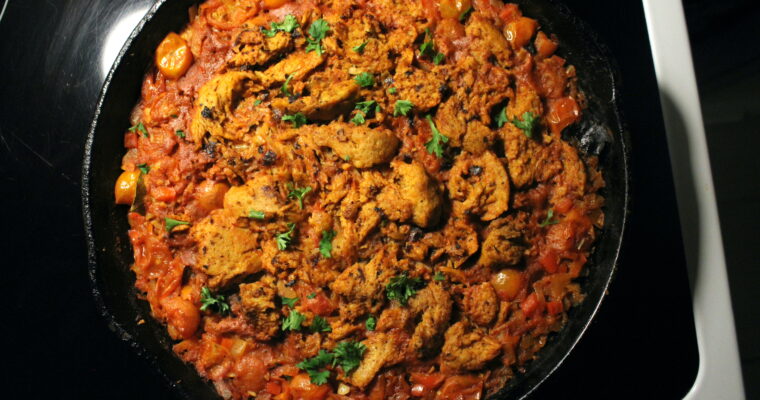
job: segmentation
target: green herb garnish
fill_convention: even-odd
[[[391,94],[396,94],[398,90],[394,87],[390,87],[388,90],[388,93]]]
[[[305,319],[304,315],[295,310],[291,310],[287,317],[283,319],[281,329],[284,331],[298,331],[301,329],[301,325]]]
[[[506,115],[506,105],[497,115],[495,119],[495,122],[498,128],[502,127],[509,121]]]
[[[397,300],[402,305],[406,306],[409,300],[416,292],[418,288],[422,286],[423,282],[420,278],[409,278],[406,273],[402,273],[401,275],[391,278],[389,283],[386,286],[386,295],[389,300]]]
[[[413,104],[411,101],[405,100],[398,100],[395,102],[394,109],[394,116],[398,116],[400,115],[407,116],[408,112],[413,108]]]
[[[128,130],[133,133],[139,132],[141,134],[145,137],[149,137],[148,131],[145,127],[142,122],[139,122],[138,124],[131,127]]]
[[[309,35],[307,41],[306,52],[315,51],[319,55],[323,55],[323,50],[321,42],[325,37],[329,29],[329,25],[325,20],[320,18],[312,23],[308,31]]]
[[[265,219],[265,213],[261,211],[254,210],[250,210],[248,216],[248,218],[252,219],[256,219],[261,220]]]
[[[323,369],[333,362],[334,358],[333,354],[324,350],[320,350],[317,356],[305,360],[300,363],[296,364],[297,367],[307,372],[312,383],[318,385],[326,384],[331,372]]]
[[[322,238],[319,245],[320,252],[323,257],[328,259],[331,258],[332,242],[336,235],[336,232],[331,230],[332,231],[322,231]]]
[[[369,316],[365,323],[365,326],[368,331],[374,331],[376,328],[376,323],[377,321],[375,317],[373,316]]]
[[[176,130],[175,135],[181,138],[186,138],[186,135],[184,131],[182,130]]]
[[[174,228],[180,225],[190,225],[190,223],[188,222],[178,220],[170,218],[166,217],[168,218],[165,218],[165,228],[167,232],[171,232]]]
[[[325,319],[320,316],[315,316],[309,328],[310,328],[311,332],[315,333],[326,332],[331,332],[332,330],[330,325]]]
[[[430,140],[425,144],[426,149],[429,154],[435,154],[438,158],[442,158],[444,145],[450,140],[438,130],[435,125],[430,114],[425,117],[428,121],[432,132],[432,136]]]
[[[142,163],[136,165],[140,170],[143,174],[147,174],[150,172],[150,168],[146,163]]]
[[[439,52],[440,53],[436,53],[436,54],[433,58],[433,60],[432,60],[435,65],[440,65],[444,59],[445,57],[445,55],[444,54]]]
[[[254,101],[253,105],[256,106],[257,106],[261,105],[263,101],[260,99],[258,99]]]
[[[544,221],[539,224],[540,227],[545,227],[550,225],[554,225],[560,222],[557,220],[552,220],[553,216],[554,218],[554,213],[553,209],[549,209],[547,213],[547,215]]]
[[[441,271],[437,271],[434,275],[433,279],[436,281],[445,281],[446,277]]]
[[[363,355],[366,350],[366,346],[362,343],[350,341],[345,341],[338,344],[333,351],[334,357],[332,364],[333,366],[340,365],[346,375],[355,369],[360,365]]]
[[[522,115],[521,120],[515,119],[511,121],[513,125],[522,130],[528,138],[532,138],[533,133],[537,120],[538,122],[537,115],[531,112],[526,112]]]
[[[288,246],[292,240],[292,234],[295,228],[295,223],[288,223],[288,231],[283,233],[277,234],[275,237],[277,245],[279,250],[286,250]]]
[[[370,87],[374,85],[375,83],[374,77],[371,73],[365,72],[360,73],[362,74],[357,75],[354,79],[357,84],[361,87]]]
[[[280,296],[282,304],[291,308],[294,308],[296,303],[299,301],[298,297],[291,298],[287,297],[284,297]]]
[[[226,301],[225,296],[221,295],[213,296],[209,289],[209,288],[204,286],[201,290],[201,305],[200,310],[205,311],[210,308],[215,312],[221,315],[227,315],[230,311],[230,306]]]
[[[285,115],[282,117],[282,121],[287,122],[291,122],[293,126],[293,128],[298,128],[306,124],[307,122],[305,115],[300,112],[295,113],[297,114],[289,115]]]
[[[303,198],[313,189],[309,186],[301,188],[296,187],[292,182],[287,183],[287,187],[290,191],[287,197],[293,199],[297,199],[300,209],[303,209]]]
[[[307,296],[308,299],[312,299],[316,297],[318,295],[314,292],[313,292],[308,295]]]
[[[365,101],[356,103],[355,109],[358,110],[355,116],[351,120],[355,125],[361,125],[365,123],[367,118],[370,113],[379,111],[381,109],[375,100]]]
[[[286,15],[282,22],[271,22],[269,30],[264,28],[263,27],[261,31],[268,37],[274,37],[278,31],[282,31],[287,33],[291,33],[300,26],[296,18],[292,15]]]
[[[289,97],[293,96],[289,89],[289,84],[292,79],[294,76],[294,74],[290,74],[286,79],[281,88],[281,92],[282,92],[284,96]]]
[[[364,53],[365,48],[368,43],[368,41],[366,41],[361,44],[352,48],[353,51],[361,55],[362,54]]]

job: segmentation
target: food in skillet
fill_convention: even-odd
[[[577,283],[603,220],[603,200],[596,192],[604,185],[593,158],[584,159],[561,132],[580,118],[584,98],[576,87],[575,69],[555,54],[559,42],[514,5],[492,0],[355,1],[209,0],[190,11],[191,24],[179,34],[170,33],[156,50],[156,66],[147,75],[125,139],[124,171],[116,185],[116,203],[132,205],[129,216],[137,289],[149,303],[154,317],[166,324],[177,354],[213,383],[222,398],[301,399],[372,398],[476,399],[497,391],[526,365],[567,320],[566,311],[584,298]]]

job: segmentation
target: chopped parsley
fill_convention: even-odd
[[[205,311],[209,309],[221,315],[227,315],[230,311],[230,306],[226,301],[225,296],[221,295],[213,296],[209,289],[209,288],[204,286],[201,290],[201,305],[200,310]]]
[[[149,137],[149,135],[146,128],[145,127],[142,122],[137,123],[139,124],[133,126],[129,128],[129,132],[135,133],[138,132],[144,136],[142,137]]]
[[[388,89],[388,93],[391,94],[396,94],[397,92],[397,88],[393,87],[391,87]]]
[[[284,331],[297,331],[301,330],[301,324],[305,321],[305,316],[299,312],[295,310],[291,310],[287,317],[283,319],[281,329]]]
[[[469,6],[466,10],[461,13],[458,19],[459,19],[460,22],[464,22],[469,16],[472,12],[473,11],[473,7],[471,6]]]
[[[511,121],[513,125],[522,130],[528,138],[532,138],[533,132],[536,124],[538,120],[537,115],[531,112],[525,112],[520,119],[514,119]]]
[[[398,100],[395,102],[394,109],[394,116],[398,116],[401,115],[406,116],[413,107],[413,103],[411,101],[405,100]]]
[[[294,308],[296,303],[299,301],[298,297],[291,298],[287,297],[281,297],[282,304],[287,306],[291,308]]]
[[[175,135],[181,138],[185,138],[186,136],[185,132],[182,130],[176,130]]]
[[[334,357],[332,363],[333,367],[339,364],[347,376],[349,374],[360,365],[363,355],[366,350],[366,346],[359,342],[345,341],[338,344],[333,351]]]
[[[257,219],[261,220],[265,219],[265,213],[261,211],[254,210],[250,210],[248,216],[248,218],[253,219]]]
[[[376,323],[377,321],[375,317],[373,316],[369,316],[365,323],[365,326],[368,331],[374,331],[376,328]]]
[[[357,84],[361,87],[370,87],[374,85],[375,81],[374,76],[370,73],[366,72],[362,72],[362,73],[357,75],[354,79]]]
[[[433,60],[432,60],[435,65],[440,65],[444,59],[445,57],[446,56],[442,53],[437,53],[433,58]]]
[[[254,101],[253,105],[256,106],[260,106],[258,105],[262,104],[262,100],[260,99],[258,99]]]
[[[282,22],[270,22],[270,29],[262,28],[262,32],[268,37],[273,37],[280,31],[291,33],[300,26],[296,18],[292,15],[286,15]]]
[[[313,189],[309,186],[301,188],[296,187],[292,182],[287,183],[287,187],[290,191],[287,197],[291,199],[297,199],[300,209],[303,209],[303,198]]]
[[[418,288],[422,286],[423,282],[420,278],[409,278],[406,273],[402,273],[401,275],[391,278],[389,283],[386,286],[386,295],[389,300],[397,300],[402,305],[406,306],[409,300],[416,292]]]
[[[289,97],[293,96],[289,88],[289,84],[292,79],[294,76],[294,74],[290,74],[286,79],[281,88],[281,92],[287,97]]]
[[[312,23],[308,30],[309,36],[307,40],[306,52],[315,51],[318,55],[322,55],[324,51],[321,43],[324,38],[329,30],[329,25],[325,20],[320,18]]]
[[[188,222],[178,220],[170,218],[166,217],[168,218],[165,218],[165,228],[167,232],[170,232],[175,228],[180,225],[190,225],[190,223]]]
[[[420,57],[424,57],[428,55],[432,57],[432,60],[435,65],[439,65],[444,59],[445,55],[441,53],[436,51],[436,47],[432,38],[430,31],[426,27],[425,32],[425,36],[426,40],[421,44],[419,49],[420,53]]]
[[[283,233],[277,234],[275,237],[277,245],[279,250],[286,250],[288,246],[292,240],[292,234],[295,228],[295,223],[288,223],[288,231]]]
[[[554,213],[553,209],[549,209],[547,213],[547,215],[544,221],[539,224],[540,227],[545,227],[551,225],[553,225],[559,223],[559,221],[555,219],[556,220],[551,219],[554,217]]]
[[[316,297],[318,295],[314,292],[313,292],[308,295],[307,296],[308,299],[312,299]]]
[[[496,124],[498,128],[500,128],[504,126],[509,120],[506,115],[506,105],[497,115],[495,119]]]
[[[138,167],[143,174],[148,174],[150,171],[150,167],[145,163],[141,163],[143,164],[137,164],[136,167]]]
[[[446,277],[441,271],[437,271],[434,275],[433,279],[436,281],[445,281]]]
[[[326,320],[320,316],[315,316],[309,328],[313,333],[327,332],[331,332],[332,328]]]
[[[364,53],[365,48],[368,43],[368,41],[366,41],[361,44],[352,48],[353,51],[361,55],[362,54]]]
[[[328,351],[320,350],[317,356],[307,359],[295,365],[299,368],[307,372],[312,383],[318,385],[322,385],[326,383],[330,375],[330,370],[324,370],[334,359],[334,355]]]
[[[365,123],[367,118],[371,112],[379,112],[380,107],[375,100],[365,101],[356,103],[355,109],[358,110],[357,113],[351,120],[355,125],[361,125]]]
[[[300,112],[297,113],[292,115],[286,115],[282,117],[282,121],[287,122],[291,122],[293,126],[293,128],[298,128],[306,124],[307,122],[305,115]]]
[[[438,130],[435,125],[430,114],[425,117],[428,121],[432,132],[432,138],[427,142],[425,144],[426,149],[429,154],[434,154],[440,159],[443,155],[443,151],[444,145],[450,140]]]
[[[328,259],[331,258],[332,242],[336,235],[336,231],[322,231],[322,238],[319,245],[320,252],[323,257]]]

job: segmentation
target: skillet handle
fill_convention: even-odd
[[[745,398],[738,350],[717,207],[704,128],[682,2],[678,0],[643,0],[654,64],[657,77],[672,167],[692,296],[692,301],[700,362],[695,382],[685,399],[717,399],[732,400]]]

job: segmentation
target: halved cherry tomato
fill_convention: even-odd
[[[263,2],[264,8],[269,9],[275,9],[280,7],[290,1],[291,0],[264,0]]]
[[[533,36],[538,26],[537,20],[525,17],[520,17],[507,24],[506,37],[514,49],[517,49],[525,46]]]
[[[547,121],[548,121],[553,134],[560,135],[563,129],[577,121],[580,117],[580,108],[575,100],[571,96],[558,99],[554,99],[547,101],[549,110],[548,109]]]
[[[157,66],[160,72],[166,77],[172,79],[176,79],[184,75],[189,68],[193,61],[192,53],[188,46],[186,41],[182,37],[177,34],[172,32],[167,35],[159,45],[156,51],[155,60]]]
[[[439,10],[442,18],[451,18],[458,19],[464,13],[469,10],[472,4],[471,0],[439,0]]]
[[[424,374],[426,373],[410,373],[410,379],[414,384],[411,389],[412,396],[419,397],[424,397],[433,392],[445,380],[446,376],[442,374],[438,373]]]
[[[499,298],[504,301],[511,301],[520,291],[524,285],[524,280],[523,275],[520,271],[513,269],[504,269],[493,275],[491,282]]]
[[[306,374],[300,374],[292,378],[289,385],[290,391],[293,396],[293,399],[312,400],[321,400],[325,399],[331,390],[330,385],[318,385],[312,384],[308,375]]]
[[[115,204],[132,204],[135,198],[137,182],[141,172],[140,170],[136,170],[132,171],[126,171],[121,174],[117,180],[115,186]]]

